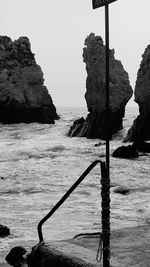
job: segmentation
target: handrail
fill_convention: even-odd
[[[84,179],[95,166],[99,163],[100,163],[101,169],[101,173],[102,177],[104,177],[105,171],[105,162],[103,162],[99,160],[95,160],[84,172],[78,179],[70,188],[56,204],[50,211],[39,223],[37,229],[38,230],[39,242],[41,243],[43,240],[42,226],[54,213],[64,202],[77,187]]]

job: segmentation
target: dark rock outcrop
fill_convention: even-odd
[[[101,37],[97,36],[92,32],[85,40],[85,46],[83,50],[83,61],[85,62],[87,71],[86,90],[85,97],[89,114],[86,119],[81,123],[75,122],[73,127],[70,130],[68,134],[70,136],[85,136],[88,138],[95,138],[106,139],[106,122],[105,118],[106,114],[105,103],[105,98],[106,92],[105,87],[105,46],[103,45],[103,41]],[[125,111],[125,107],[132,95],[132,89],[129,83],[129,80],[127,72],[124,69],[120,61],[116,60],[114,56],[114,51],[113,49],[109,51],[110,63],[110,83],[109,81],[110,89],[110,133],[109,135],[111,139],[112,134],[116,132],[122,128],[122,120],[124,116]]]
[[[86,127],[87,123],[86,125],[86,120],[82,117],[73,122],[73,125],[71,126],[69,131],[68,134],[70,137],[78,136],[79,137],[86,137]]]
[[[0,237],[2,237],[2,238],[10,235],[10,229],[8,227],[1,224],[0,225]]]
[[[13,42],[9,37],[5,36],[0,36],[0,122],[5,123],[18,123],[23,122],[28,123],[32,122],[49,123],[54,123],[54,120],[58,118],[55,107],[46,87],[44,85],[43,73],[39,65],[37,65],[35,60],[34,55],[31,51],[29,39],[26,37],[21,37],[17,40]]]
[[[138,117],[134,121],[132,126],[128,132],[126,137],[124,141],[128,141],[132,142],[136,140],[150,140],[150,45],[148,45],[143,55],[142,54],[142,59],[139,70],[138,70],[136,83],[135,88],[135,101],[139,106],[139,113]]]
[[[146,153],[150,153],[150,143],[149,143],[142,141],[135,141],[134,143],[133,141],[132,147],[137,150],[137,151]]]
[[[112,154],[113,157],[120,158],[127,158],[125,159],[130,158],[135,158],[139,156],[138,152],[137,151],[132,145],[127,145],[129,146],[122,146],[117,148]]]
[[[5,259],[11,266],[18,267],[28,266],[23,263],[26,263],[26,259],[25,261],[24,256],[25,255],[27,251],[24,247],[20,246],[15,246],[17,247],[12,248],[9,253],[6,257]]]

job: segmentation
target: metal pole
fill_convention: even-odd
[[[106,5],[105,8],[105,47],[106,51],[105,53],[105,57],[106,79],[106,164],[107,176],[109,179],[109,166],[110,168],[109,160],[110,162],[109,155],[109,146],[110,132],[110,128],[109,111],[109,5]]]
[[[102,224],[103,244],[103,267],[110,267],[110,175],[109,170],[110,166],[109,159],[110,155],[109,154],[109,144],[110,132],[109,127],[110,129],[109,122],[110,122],[109,117],[109,5],[105,5],[105,41],[106,51],[105,55],[106,65],[106,118],[106,123],[105,121],[106,129],[106,167],[104,175],[102,175],[102,182],[101,180],[102,186]]]

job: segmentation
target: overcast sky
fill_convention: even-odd
[[[13,41],[21,36],[26,36],[30,39],[32,51],[36,56],[36,61],[41,67],[44,74],[45,83],[51,95],[56,106],[87,106],[84,98],[86,77],[85,65],[82,59],[82,53],[85,38],[93,31],[96,35],[101,35],[103,39],[105,38],[104,23],[105,19],[104,14],[104,7],[92,11],[92,0],[0,0],[0,34],[9,36]],[[150,0],[118,0],[109,5],[110,21],[110,48],[115,48],[115,57],[121,61],[124,67],[129,74],[132,87],[134,88],[137,72],[141,61],[141,57],[147,45],[150,44],[150,33],[149,29],[150,23]]]

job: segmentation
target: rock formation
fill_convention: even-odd
[[[0,237],[5,237],[10,235],[10,229],[8,227],[1,224],[0,225]]]
[[[135,101],[139,106],[139,114],[137,118],[135,120],[124,141],[132,141],[130,142],[137,140],[150,140],[150,45],[148,45],[143,55],[142,54],[142,59],[139,70],[138,70],[136,83],[135,88]]]
[[[16,266],[21,267],[27,267],[26,260],[26,258],[27,254],[26,256],[27,251],[24,247],[20,246],[15,246],[17,247],[13,247],[10,251],[8,255],[7,255],[5,259],[8,264],[11,264],[9,265],[16,267],[14,266],[18,267]]]
[[[106,114],[105,107],[105,46],[103,45],[103,41],[101,37],[97,36],[92,32],[85,40],[85,46],[83,50],[83,61],[85,62],[87,71],[86,90],[85,97],[89,114],[85,120],[80,120],[76,121],[69,131],[68,136],[85,136],[88,138],[97,138],[104,139],[106,138],[105,115]],[[132,89],[129,82],[128,74],[124,69],[120,61],[116,60],[114,57],[114,51],[113,49],[109,51],[110,63],[110,128],[110,139],[112,134],[116,132],[122,128],[122,120],[124,116],[125,111],[125,107],[132,95]]]
[[[140,152],[149,153],[150,153],[150,143],[144,142],[145,141],[141,141],[137,140],[139,141],[134,141],[132,145],[133,148]]]
[[[135,146],[129,145],[127,146],[123,146],[119,147],[113,151],[115,152],[112,153],[112,157],[119,158],[124,158],[126,159],[139,157],[138,151],[133,147]]]
[[[28,123],[32,122],[49,123],[54,123],[54,120],[58,118],[55,107],[46,87],[44,85],[43,73],[39,65],[37,65],[35,60],[34,55],[31,51],[29,39],[26,37],[21,37],[17,40],[13,42],[9,37],[5,36],[0,36],[0,122],[5,123],[17,123],[24,122]]]

